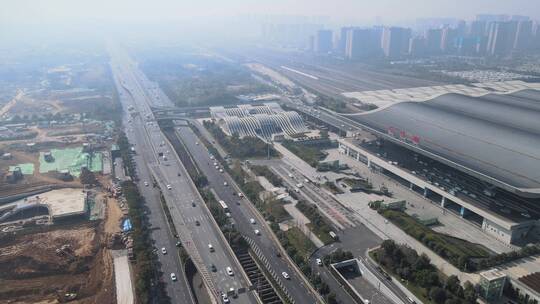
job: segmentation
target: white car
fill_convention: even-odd
[[[219,169],[219,172],[222,173],[224,172],[223,169]]]
[[[213,165],[216,166],[219,164],[216,162],[214,162]]]
[[[174,274],[176,273],[172,273],[171,272],[170,277],[172,281],[176,281],[177,279],[176,275]]]
[[[318,266],[322,266],[322,260],[319,258],[316,259],[316,263]]]
[[[169,184],[166,186],[168,190],[172,190],[171,184],[170,186]]]
[[[212,154],[210,157],[211,160],[214,160],[214,156]]]
[[[238,197],[242,198],[243,197],[243,193],[239,192],[238,195]]]
[[[226,182],[223,183],[224,186],[228,186],[228,183]]]
[[[145,181],[144,184],[147,188],[149,185],[149,183]]]
[[[224,292],[222,295],[223,304],[224,303],[229,303],[230,301],[228,297]]]
[[[282,272],[282,276],[286,279],[290,279],[290,277],[287,272]]]
[[[164,247],[160,249],[162,250],[161,251],[164,255],[167,254],[167,251],[165,247]]]
[[[251,218],[250,219],[250,223],[252,224],[256,224],[256,223],[255,219]]]
[[[234,275],[233,271],[231,267],[226,267],[226,271],[229,276],[233,276]]]
[[[194,143],[197,145],[199,145],[199,142]]]
[[[208,244],[208,247],[210,252],[214,252],[214,246],[213,248],[212,244]]]
[[[254,232],[256,235],[260,235],[261,234],[259,230],[257,229],[255,229]]]

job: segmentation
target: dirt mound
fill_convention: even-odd
[[[112,259],[108,250],[104,249],[100,235],[101,225],[97,226],[89,224],[84,225],[65,227],[29,234],[0,236],[0,303],[56,303],[61,296],[67,293],[77,293],[77,303],[114,303],[115,296],[114,292]]]

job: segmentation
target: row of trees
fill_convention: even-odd
[[[153,248],[149,230],[147,228],[144,201],[138,190],[136,185],[132,181],[127,181],[122,184],[122,190],[128,205],[128,214],[132,224],[133,228],[131,235],[133,239],[133,249],[135,257],[135,289],[139,303],[150,303],[152,292],[152,285],[154,281],[154,272],[152,247]]]
[[[206,187],[197,187],[200,193],[208,207],[213,217],[216,221],[221,230],[233,248],[241,249],[245,249],[249,247],[249,244],[245,241],[240,233],[234,228],[230,224],[229,219],[226,215],[224,211],[220,206],[218,202],[212,192]]]
[[[266,166],[252,165],[250,168],[255,174],[259,176],[263,176],[271,183],[275,186],[278,187],[283,187],[284,183],[281,177],[280,177],[270,170],[268,166]]]
[[[451,276],[446,279],[441,275],[425,254],[418,255],[416,251],[404,245],[399,245],[391,240],[385,240],[382,244],[380,249],[374,253],[375,260],[387,270],[409,284],[417,286],[421,291],[421,296],[429,300],[433,303],[458,304],[476,304],[477,294],[475,287],[468,280],[462,288],[459,279],[455,276]]]
[[[265,156],[276,157],[280,155],[273,147],[269,146],[259,138],[253,137],[246,137],[240,138],[237,133],[232,136],[227,136],[218,125],[212,122],[206,121],[205,120],[204,125],[224,149],[233,157],[242,159],[256,157],[267,157]]]
[[[341,262],[347,260],[353,259],[354,258],[353,254],[349,251],[345,251],[340,248],[338,248],[338,249],[327,255],[323,257],[322,262],[327,266],[331,264]]]
[[[332,231],[331,227],[321,215],[316,205],[308,203],[305,201],[301,200],[296,204],[296,208],[300,211],[309,219],[311,223],[311,227],[316,235],[326,244],[333,242],[333,239],[328,235]]]
[[[337,304],[336,295],[332,292],[330,290],[329,286],[324,282],[322,280],[318,274],[312,270],[309,262],[309,258],[300,253],[294,245],[295,244],[290,243],[287,233],[279,229],[279,226],[275,225],[271,227],[280,242],[285,249],[290,258],[297,264],[299,268],[308,279],[316,290],[326,299],[327,303],[332,304]]]
[[[137,178],[136,168],[132,153],[133,153],[130,149],[130,144],[126,135],[124,132],[120,132],[120,133],[117,140],[117,144],[119,148],[120,151],[120,155],[122,159],[124,167],[128,170],[127,171],[128,175],[133,179]]]
[[[133,248],[135,259],[135,289],[139,303],[150,303],[152,298],[157,296],[160,302],[169,303],[170,299],[165,295],[164,286],[160,283],[156,284],[156,276],[155,257],[152,252],[153,245],[147,221],[145,201],[138,189],[136,184],[131,181],[126,181],[122,183],[122,192],[128,205],[128,215],[131,221],[133,227],[131,234],[133,241]],[[127,169],[128,173],[132,180],[136,179],[136,168],[132,153],[130,149],[130,145],[125,133],[120,132],[117,142],[124,165]],[[92,178],[88,177],[90,183]]]
[[[398,226],[405,232],[418,240],[446,260],[463,271],[472,272],[487,269],[527,257],[540,254],[540,245],[529,245],[524,247],[519,250],[492,255],[481,245],[473,243],[434,231],[403,212],[394,210],[382,210],[380,201],[370,202],[370,207],[391,221]]]
[[[461,270],[466,271],[477,271],[477,266],[473,260],[478,260],[490,258],[489,252],[481,245],[473,243],[441,233],[437,232],[426,226],[404,212],[396,210],[384,210],[379,207],[378,212],[408,234],[421,242],[437,254]],[[370,205],[374,208],[379,205],[375,202]]]
[[[269,223],[270,227],[277,237],[281,244],[286,249],[287,253],[313,285],[318,292],[325,297],[328,304],[337,304],[336,295],[331,292],[327,284],[323,282],[319,276],[315,273],[313,273],[308,258],[301,254],[294,245],[290,243],[288,238],[285,232],[281,230],[277,221],[276,218],[267,212],[263,207],[267,202],[262,201],[259,196],[259,193],[265,189],[256,181],[249,181],[249,178],[247,174],[243,169],[238,161],[229,169],[229,172],[238,185],[241,187],[244,193],[262,214]],[[267,172],[263,168],[262,171]],[[269,169],[268,172],[272,173]]]
[[[502,253],[492,256],[488,258],[479,260],[476,265],[478,269],[486,269],[490,268],[513,261],[523,258],[531,256],[540,254],[540,246],[536,244],[531,244],[520,249],[520,250]]]

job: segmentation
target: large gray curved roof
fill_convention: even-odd
[[[473,97],[456,94],[446,94],[425,102],[405,102],[396,104],[385,109],[371,113],[349,116],[360,123],[406,142],[410,146],[445,159],[457,165],[458,169],[472,171],[482,178],[516,192],[535,193],[540,191],[540,91],[526,90],[506,95],[490,94],[480,97]]]

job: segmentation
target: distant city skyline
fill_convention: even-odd
[[[339,0],[335,1],[309,0],[288,1],[284,0],[266,1],[234,0],[225,1],[215,0],[186,1],[182,0],[155,0],[151,1],[133,0],[20,0],[3,3],[0,13],[0,37],[4,42],[24,40],[36,44],[49,42],[53,38],[63,41],[70,41],[79,39],[88,40],[89,35],[97,38],[114,34],[139,40],[160,39],[168,41],[175,37],[182,41],[193,40],[215,43],[228,43],[235,39],[241,41],[259,36],[265,25],[272,24],[304,24],[302,31],[310,31],[317,30],[319,25],[335,31],[344,26],[364,26],[381,25],[407,27],[415,30],[427,25],[430,19],[465,20],[471,21],[479,14],[527,15],[533,20],[540,20],[540,1],[525,0],[507,1],[469,0],[443,1],[421,0],[411,0],[404,3],[398,0],[382,0],[374,2],[362,0]],[[8,42],[10,46],[16,45]]]

